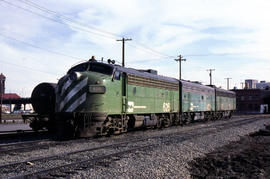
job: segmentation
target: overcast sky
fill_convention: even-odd
[[[182,78],[187,80],[198,81],[209,85],[209,75],[206,69],[216,69],[213,73],[213,83],[219,87],[226,88],[226,77],[232,78],[230,85],[240,87],[240,83],[247,79],[270,80],[270,49],[269,45],[270,39],[270,0],[264,0],[147,0],[65,0],[54,1],[50,0],[43,1],[39,0],[0,0],[0,71],[7,77],[6,86],[6,92],[15,92],[24,97],[30,96],[34,87],[41,82],[56,82],[74,64],[88,59],[93,55],[98,59],[113,59],[121,63],[121,42],[115,41],[123,37],[133,39],[126,42],[126,67],[158,70],[158,74],[178,78],[178,65],[174,58],[181,54],[187,61],[182,63]]]

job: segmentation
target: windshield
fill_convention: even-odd
[[[113,71],[113,67],[109,65],[100,63],[93,63],[85,62],[87,63],[83,63],[75,66],[71,68],[68,72],[68,74],[72,73],[73,72],[83,72],[89,70],[87,71],[91,71],[101,73],[108,75],[112,75]]]
[[[71,68],[67,73],[69,74],[73,72],[83,72],[87,70],[89,65],[89,63],[84,63],[77,65]]]
[[[112,75],[113,71],[113,67],[106,64],[98,63],[91,63],[90,66],[89,71],[91,71],[101,73],[108,75]]]

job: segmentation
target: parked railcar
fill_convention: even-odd
[[[217,88],[215,88],[215,111],[218,111],[217,118],[227,117],[231,117],[232,113],[236,108],[236,96],[235,92],[229,91],[223,89]]]
[[[72,67],[65,76],[61,78],[56,86],[54,94],[46,95],[49,97],[55,96],[55,110],[46,115],[49,117],[50,124],[61,135],[65,135],[84,137],[126,132],[127,130],[142,127],[160,127],[180,124],[196,120],[213,119],[225,116],[229,117],[235,108],[235,98],[234,93],[195,83],[157,75],[156,71],[152,70],[139,70],[127,68],[112,64],[101,63],[94,60],[91,60]],[[39,93],[43,93],[42,87]]]
[[[182,95],[182,99],[180,100],[182,103],[181,107],[181,111],[182,117],[184,122],[189,122],[193,120],[211,119],[215,114],[215,90],[214,88],[203,85],[196,83],[181,80],[183,81],[179,82],[181,83],[181,89],[180,94]]]

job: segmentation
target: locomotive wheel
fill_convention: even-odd
[[[120,134],[127,131],[127,124],[128,123],[124,122],[124,126],[123,126],[120,118],[118,118],[108,117],[104,122],[103,126],[101,128],[99,136],[100,135],[106,135],[108,136],[112,134]]]
[[[156,128],[160,129],[162,126],[162,122],[161,118],[158,118],[156,126]]]
[[[109,136],[114,132],[112,131],[113,125],[113,121],[111,117],[107,117],[107,118],[104,122],[102,126],[98,135],[104,135]]]
[[[232,117],[232,112],[231,111],[229,115],[228,118],[229,119],[233,118]]]
[[[34,121],[30,123],[30,127],[36,132],[38,132],[38,131],[43,129],[43,128],[40,124],[39,122],[35,121]]]
[[[43,123],[42,123],[36,118],[35,118],[30,122],[30,126],[35,132],[39,132],[38,131],[43,129],[44,127]]]
[[[63,140],[70,139],[75,137],[75,132],[74,123],[73,125],[74,121],[72,119],[68,120],[63,120],[59,119],[61,120],[57,120],[54,124],[56,132],[56,136],[61,140]]]
[[[170,127],[172,123],[169,117],[165,117],[163,121],[164,128],[165,127]]]
[[[71,119],[64,122],[64,124],[65,128],[64,126],[64,135],[68,138],[74,138],[75,136],[75,134],[74,121]]]

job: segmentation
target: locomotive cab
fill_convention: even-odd
[[[122,106],[122,100],[121,75],[115,68],[114,65],[101,63],[94,61],[89,61],[77,65],[71,68],[64,77],[59,80],[56,91],[56,110],[58,118],[57,121],[60,121],[60,125],[67,122],[70,129],[75,130],[76,135],[81,137],[86,136],[90,136],[89,131],[96,133],[95,129],[93,129],[98,127],[91,125],[94,123],[98,125],[104,122],[108,113],[121,113],[119,106]]]

